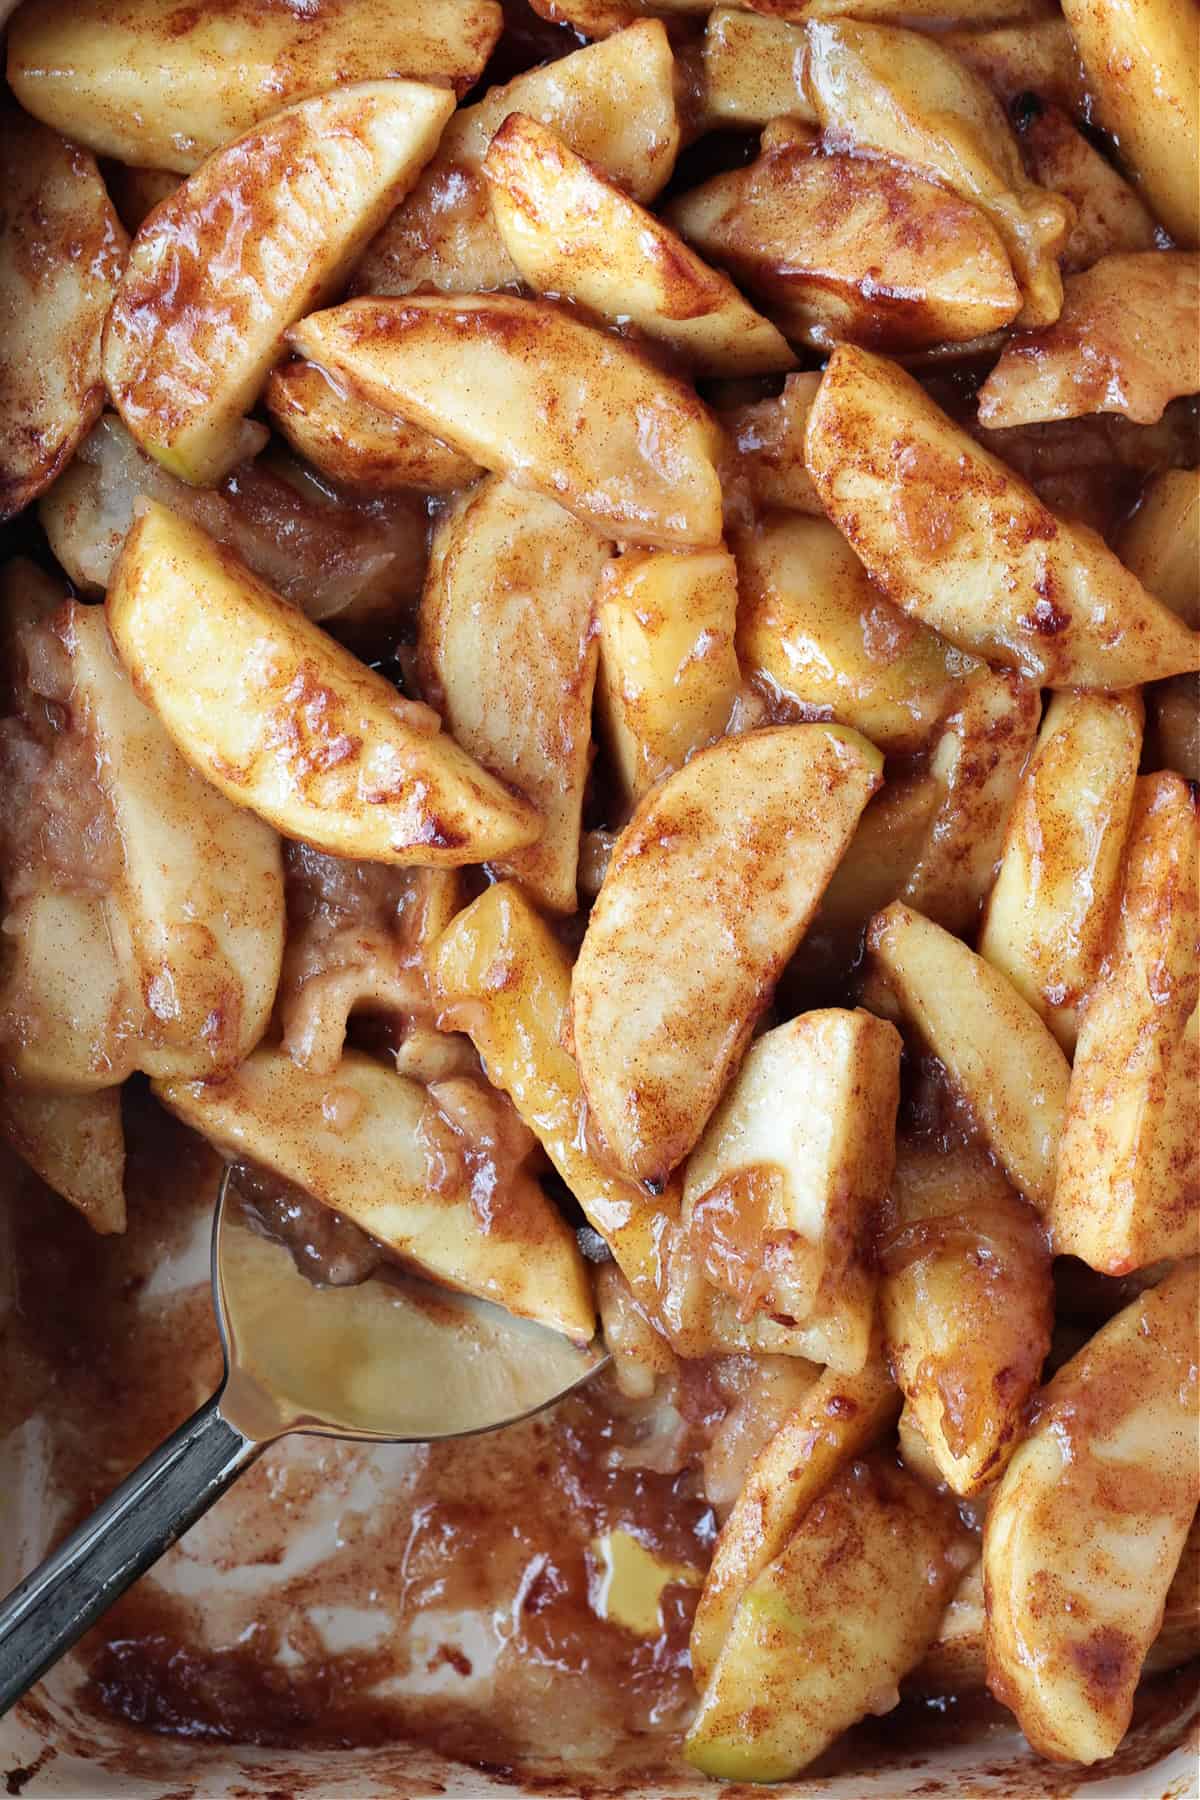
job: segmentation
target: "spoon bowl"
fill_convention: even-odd
[[[425,1442],[495,1430],[543,1410],[593,1376],[609,1359],[599,1341],[583,1346],[485,1302],[387,1271],[350,1288],[317,1288],[298,1271],[288,1250],[255,1228],[226,1170],[218,1195],[212,1237],[212,1288],[225,1361],[222,1387],[0,1604],[0,1715],[9,1708],[222,1493],[270,1443],[291,1432],[388,1442]]]

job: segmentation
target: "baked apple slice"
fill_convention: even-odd
[[[197,11],[182,14],[177,0],[139,0],[133,5],[114,7],[109,0],[40,0],[13,19],[8,38],[8,80],[25,110],[55,126],[73,141],[133,167],[190,173],[213,153],[285,106],[344,84],[405,78],[451,87],[460,95],[477,81],[500,32],[503,12],[495,0],[326,0],[247,6],[243,0],[209,0]]]
[[[1200,160],[1200,112],[1196,99],[1200,86],[1200,44],[1189,0],[1141,0],[1137,6],[1122,5],[1119,0],[1065,0],[1063,12],[1085,71],[1089,99],[1097,121],[1120,140],[1123,161],[1133,170],[1151,207],[1179,245],[1200,249],[1200,186],[1194,176]]]
[[[534,842],[542,829],[536,810],[476,764],[441,728],[435,712],[404,699],[384,677],[367,667],[253,575],[236,557],[195,525],[153,502],[130,532],[108,588],[107,613],[116,647],[137,685],[186,756],[213,785],[284,833],[335,855],[402,864],[455,866],[483,861]]]
[[[599,168],[573,152],[560,136],[522,113],[510,115],[493,138],[483,163],[497,229],[522,280],[536,292],[566,297],[602,320],[631,324],[648,338],[667,344],[699,375],[748,376],[791,369],[796,357],[776,327],[754,310],[725,276],[707,265],[656,216],[645,210]]]
[[[100,412],[104,395],[100,348],[104,322],[124,266],[128,242],[107,195],[94,159],[7,102],[0,106],[0,164],[5,172],[5,204],[0,219],[0,332],[5,347],[0,365],[0,520],[12,517],[54,481]]]
[[[576,1053],[594,1124],[617,1167],[643,1182],[663,1183],[699,1138],[788,959],[794,951],[871,794],[881,784],[882,756],[857,733],[820,724],[771,728],[721,740],[649,791],[615,849],[572,975],[572,1015]]]
[[[680,144],[675,60],[662,20],[638,19],[603,42],[591,44],[490,88],[477,104],[459,109],[448,125],[435,154],[410,195],[398,206],[367,250],[353,278],[353,292],[368,295],[397,295],[432,287],[443,292],[475,293],[511,285],[518,277],[495,226],[482,164],[492,137],[511,113],[521,112],[552,128],[576,153],[596,163],[638,201],[652,200],[670,177]]]
[[[875,23],[841,18],[815,21],[809,28],[808,89],[826,137],[922,170],[982,209],[992,220],[1008,252],[1024,302],[1019,322],[1031,328],[1052,323],[1062,307],[1062,281],[1057,259],[1074,217],[1069,203],[1029,181],[1004,110],[982,80],[934,35]]]
[[[667,216],[683,237],[742,284],[788,337],[823,350],[843,340],[897,352],[974,338],[1009,324],[1021,310],[1021,297],[999,231],[980,207],[900,165],[861,157],[813,154],[806,145],[780,144],[744,168],[721,174],[673,202]]]
[[[217,1081],[155,1083],[155,1093],[170,1110],[229,1154],[247,1158],[295,1183],[323,1204],[343,1214],[420,1272],[461,1291],[486,1299],[586,1343],[594,1333],[594,1311],[586,1270],[572,1233],[524,1164],[533,1139],[520,1131],[507,1157],[496,1146],[503,1141],[502,1114],[512,1115],[508,1101],[469,1076],[426,1087],[350,1050],[331,1075],[300,1069],[281,1048],[262,1047],[229,1077]],[[473,1171],[489,1153],[493,1156],[487,1213],[481,1217],[473,1198]]]
[[[497,872],[521,881],[535,899],[555,912],[573,913],[578,903],[576,880],[584,791],[591,760],[591,712],[597,662],[594,595],[612,549],[598,534],[552,500],[494,476],[465,493],[438,521],[420,615],[419,649],[426,687],[456,740],[486,768],[518,788],[538,807],[546,824],[537,842],[496,861]]]
[[[965,650],[1017,669],[1038,686],[1122,689],[1193,669],[1200,665],[1200,637],[1149,593],[1092,529],[1053,513],[1012,469],[950,420],[911,376],[888,360],[844,344],[831,356],[807,421],[806,460],[825,509],[890,599]]]
[[[281,351],[283,331],[341,283],[361,249],[431,156],[454,103],[450,91],[399,80],[342,86],[286,109],[215,154],[153,212],[139,231],[104,334],[103,368],[109,393],[136,440],[173,473],[195,485],[210,485],[227,473],[237,456],[239,428]]]
[[[1011,1461],[989,1510],[984,1532],[983,1565],[986,1597],[988,1684],[1012,1711],[1036,1751],[1055,1760],[1091,1764],[1114,1754],[1128,1726],[1142,1665],[1163,1621],[1165,1600],[1199,1501],[1196,1321],[1200,1298],[1197,1261],[1193,1257],[1111,1319],[1055,1377],[1042,1394],[1035,1425]]]
[[[371,400],[421,426],[486,467],[543,492],[604,534],[672,548],[720,544],[723,502],[715,464],[720,452],[719,428],[692,388],[666,374],[630,345],[550,303],[492,294],[466,297],[434,296],[356,300],[306,318],[287,333],[292,346]]]
[[[51,1190],[77,1209],[97,1234],[123,1233],[127,1224],[124,1188],[125,1150],[119,1087],[108,1087],[89,1092],[66,1092],[9,1086],[0,1091],[0,1133]]]

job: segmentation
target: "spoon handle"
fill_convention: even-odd
[[[122,1482],[108,1498],[0,1604],[0,1716],[209,1508],[264,1446],[239,1433],[219,1412],[219,1393],[207,1402]]]

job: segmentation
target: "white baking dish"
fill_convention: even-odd
[[[141,1733],[81,1708],[81,1665],[71,1659],[0,1725],[0,1778],[17,1769],[8,1789],[39,1800],[318,1800],[371,1800],[380,1795],[470,1797],[522,1791],[520,1785],[406,1745],[310,1754],[206,1744]],[[268,1608],[273,1584],[315,1567],[328,1555],[350,1506],[395,1489],[418,1453],[295,1439],[275,1448],[161,1564],[155,1576],[170,1592],[198,1597],[216,1644],[234,1644]],[[1172,1703],[1130,1737],[1111,1773],[1101,1779],[1038,1763],[1016,1731],[919,1755],[898,1742],[896,1760],[778,1789],[791,1796],[824,1795],[839,1800],[906,1800],[907,1796],[1116,1797],[1126,1800],[1188,1800],[1197,1794],[1197,1719],[1200,1715],[1200,1682],[1183,1676]],[[0,1584],[5,1589],[42,1555],[62,1528],[62,1497],[49,1489],[46,1475],[52,1418],[32,1418],[0,1444]],[[207,1191],[203,1180],[189,1199],[183,1169],[175,1169],[169,1194],[173,1247],[152,1261],[153,1274],[134,1303],[133,1334],[162,1344],[167,1308],[190,1307],[202,1319],[206,1288]],[[664,1782],[622,1781],[595,1750],[579,1754],[563,1743],[560,1773],[549,1782],[541,1776],[523,1791],[576,1796],[607,1790],[643,1800],[746,1800],[756,1789],[721,1787],[684,1771]],[[9,1163],[0,1169],[0,1346],[14,1291],[5,1199],[12,1184],[28,1180]],[[201,1399],[210,1371],[189,1368],[182,1338],[178,1369],[165,1372],[180,1416]],[[281,1488],[290,1498],[282,1561],[261,1557],[263,1517]],[[436,1668],[408,1679],[407,1693],[445,1694],[449,1673]],[[470,1619],[436,1621],[437,1640],[470,1631]],[[347,1608],[341,1621],[322,1620],[322,1630],[354,1630],[358,1614]],[[475,1681],[470,1704],[487,1715],[488,1692]],[[558,1749],[551,1719],[542,1736]],[[70,1299],[85,1309],[91,1297],[83,1291]],[[415,1659],[422,1672],[431,1658]]]

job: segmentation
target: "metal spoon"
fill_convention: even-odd
[[[219,1191],[212,1238],[212,1286],[226,1368],[220,1390],[135,1470],[104,1503],[0,1604],[0,1716],[215,1502],[268,1444],[291,1432],[385,1442],[425,1442],[494,1430],[544,1409],[595,1374],[608,1360],[599,1341],[584,1347],[483,1302],[439,1290],[411,1290],[373,1279],[353,1289],[317,1289],[297,1271],[287,1250],[253,1230],[225,1174]]]

